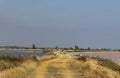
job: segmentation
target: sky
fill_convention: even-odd
[[[120,48],[120,11],[119,6],[120,0],[0,0],[0,46],[32,46],[33,42],[36,46],[41,47],[54,47],[58,45],[60,47],[74,47],[74,45],[77,45],[82,48],[88,48],[86,47],[97,48]]]

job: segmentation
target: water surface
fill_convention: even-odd
[[[17,56],[43,56],[47,54],[43,51],[41,50],[30,51],[28,50],[1,50],[0,53],[0,55],[4,55]]]
[[[98,56],[102,58],[114,60],[112,61],[119,61],[120,63],[120,52],[74,52],[70,54],[75,55],[83,54],[81,55],[85,56],[94,57],[98,57]]]

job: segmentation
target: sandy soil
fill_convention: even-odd
[[[60,56],[59,56],[56,58],[55,59],[46,61],[39,64],[35,69],[35,70],[28,74],[28,78],[101,78],[103,76],[101,75],[106,76],[102,78],[115,78],[113,77],[112,76],[116,75],[116,73],[112,71],[113,74],[112,75],[111,77],[108,76],[111,74],[111,72],[108,72],[109,70],[106,68],[99,66],[96,64],[97,62],[93,60],[94,61],[89,61],[85,63],[81,61],[78,61],[72,58],[74,57],[66,54],[64,56],[64,54]],[[102,72],[98,70],[106,71],[106,72],[108,73],[104,75],[103,72]],[[119,78],[119,76],[116,76],[116,78]],[[101,74],[100,77],[98,77],[99,75],[100,74]],[[86,73],[86,77],[85,75]],[[91,72],[88,72],[89,71]]]
[[[71,70],[66,66],[68,66],[68,62],[72,60],[72,57],[68,55],[63,55],[65,56],[60,56],[57,58],[52,60],[46,61],[42,63],[39,65],[38,66],[30,75],[31,76],[27,76],[32,78],[33,75],[34,77],[35,78],[71,78]]]

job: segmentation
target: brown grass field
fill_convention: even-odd
[[[97,60],[89,58],[88,58],[86,62],[84,61],[73,58],[73,56],[66,54],[62,54],[56,53],[57,57],[53,59],[50,59],[54,57],[54,56],[37,57],[37,59],[40,61],[36,62],[33,61],[29,60],[28,60],[24,62],[19,66],[1,71],[0,72],[0,78],[120,78],[120,72],[118,72],[104,66],[99,65]]]

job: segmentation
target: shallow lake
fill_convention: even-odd
[[[43,56],[47,54],[43,51],[41,50],[30,51],[28,50],[1,50],[0,53],[0,55],[4,55],[17,56]]]
[[[76,55],[80,55],[80,54],[84,56],[95,57],[99,56],[99,57],[107,59],[110,59],[114,61],[119,61],[120,63],[120,52],[74,52],[69,54]]]

